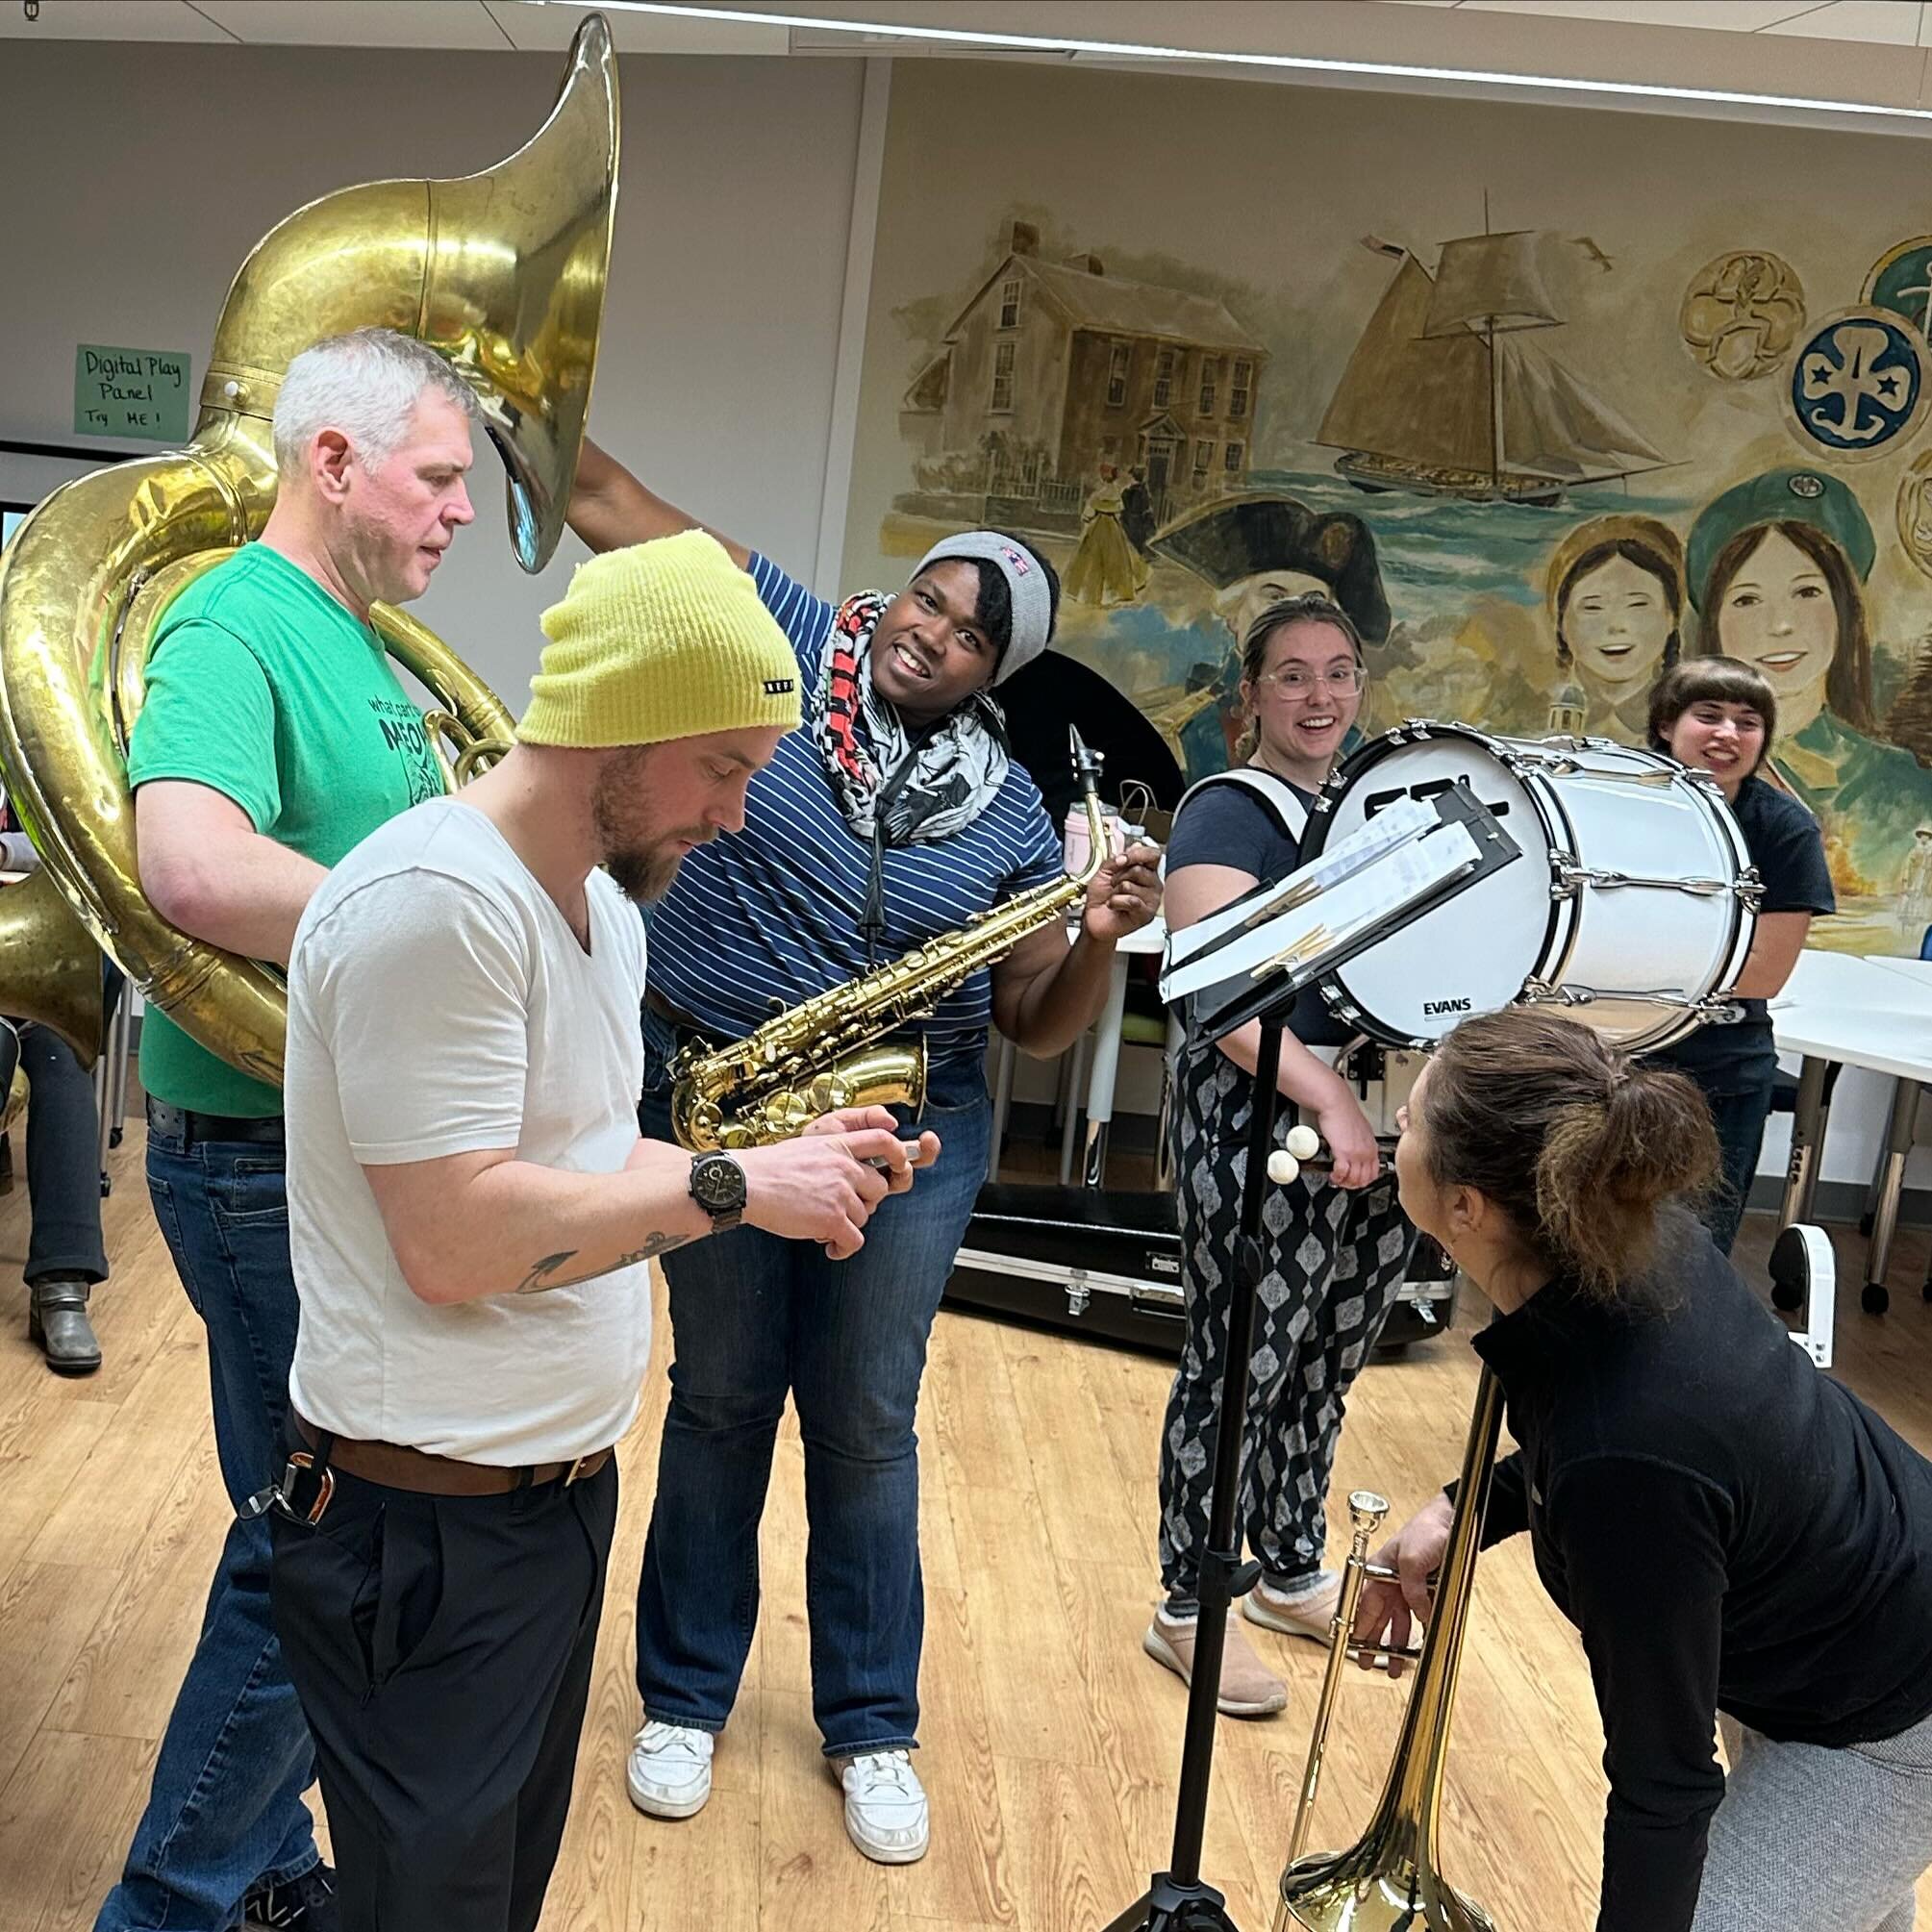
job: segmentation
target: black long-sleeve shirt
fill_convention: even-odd
[[[1710,1819],[1724,1788],[1713,1744],[1718,1709],[1769,1738],[1833,1747],[1891,1737],[1932,1715],[1932,1466],[1853,1395],[1819,1370],[1688,1217],[1671,1219],[1659,1279],[1667,1305],[1642,1313],[1591,1300],[1562,1277],[1483,1330],[1474,1346],[1499,1376],[1518,1450],[1498,1464],[1483,1543],[1527,1529],[1543,1584],[1582,1635],[1603,1720],[1609,1780],[1599,1932],[1679,1932],[1693,1923]]]

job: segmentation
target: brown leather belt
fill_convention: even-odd
[[[382,1486],[424,1493],[456,1496],[501,1494],[560,1480],[567,1485],[598,1474],[614,1453],[610,1446],[571,1461],[519,1467],[497,1467],[441,1457],[408,1446],[334,1438],[327,1458],[330,1468]],[[313,1451],[320,1447],[322,1433],[305,1418],[291,1412],[294,1427]]]

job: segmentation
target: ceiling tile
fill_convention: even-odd
[[[606,12],[615,48],[621,53],[784,54],[790,51],[790,34],[788,27],[641,13],[615,9]],[[488,12],[519,49],[560,51],[567,47],[588,8],[560,0],[534,6],[525,0],[488,0]]]
[[[1917,44],[1921,10],[1918,0],[1834,0],[1829,4],[1792,18],[1767,31],[1783,35],[1912,46]]]
[[[365,0],[305,0],[299,5],[288,5],[285,0],[195,0],[203,13],[247,43],[508,50],[510,42],[480,0],[386,0],[380,5],[365,4]]]
[[[21,5],[0,3],[0,38],[19,39],[61,39],[230,42],[231,37],[182,0],[41,0],[39,20],[28,22]]]

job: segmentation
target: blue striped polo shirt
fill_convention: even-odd
[[[749,784],[743,832],[716,838],[685,856],[672,891],[651,911],[647,982],[652,991],[722,1038],[740,1038],[774,1014],[862,974],[870,965],[861,934],[872,849],[846,825],[809,728],[784,738],[774,758]],[[972,824],[944,841],[887,849],[884,860],[885,941],[878,964],[894,958],[1021,891],[1063,876],[1063,847],[1032,777],[1015,762],[997,794]],[[808,700],[816,684],[835,609],[756,553],[749,567],[760,595],[794,645]],[[991,972],[981,969],[915,1029],[927,1034],[932,1064],[979,1062],[991,1020]]]

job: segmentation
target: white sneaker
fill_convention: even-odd
[[[689,1819],[702,1809],[711,1794],[714,1738],[709,1732],[649,1720],[637,1735],[627,1763],[627,1786],[632,1802],[640,1811],[662,1819]]]
[[[928,1848],[930,1830],[928,1799],[906,1749],[863,1754],[843,1761],[839,1771],[844,1794],[844,1820],[849,1837],[860,1851],[874,1862],[891,1865],[910,1864],[923,1857]]]

